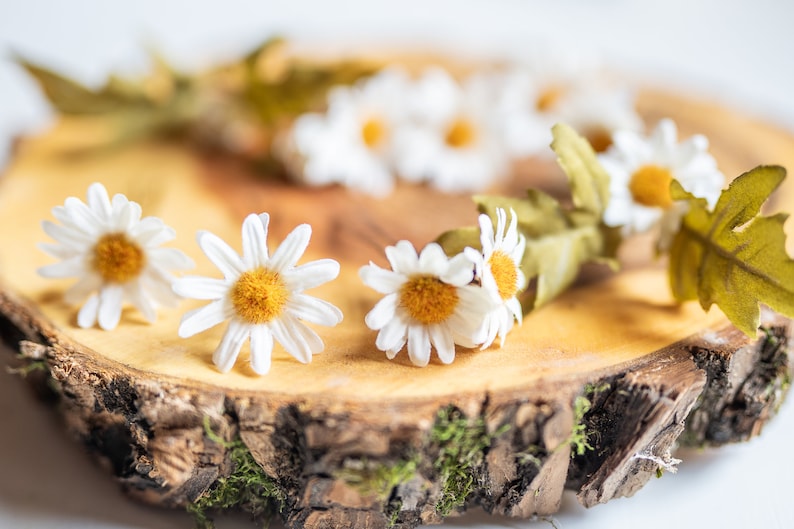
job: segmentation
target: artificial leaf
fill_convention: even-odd
[[[557,155],[559,164],[568,177],[574,206],[578,209],[589,212],[600,218],[606,208],[609,198],[609,175],[598,161],[597,156],[589,142],[568,125],[560,123],[552,127],[553,139],[551,146]]]
[[[709,211],[706,202],[687,193],[677,182],[673,182],[671,192],[673,199],[688,200],[690,207],[673,241],[670,253],[669,277],[673,294],[679,301],[698,299],[705,310],[715,303],[738,329],[750,336],[755,336],[760,320],[760,302],[785,316],[794,317],[794,262],[786,252],[784,226],[787,215],[762,216],[759,209],[785,177],[785,169],[777,166],[761,166],[738,177],[722,193],[713,211]]]
[[[140,97],[133,98],[114,89],[112,85],[104,89],[94,90],[89,88],[78,82],[37,64],[17,56],[16,61],[36,80],[47,98],[57,111],[66,114],[101,114],[118,110],[133,103],[140,104],[144,102],[144,98]]]

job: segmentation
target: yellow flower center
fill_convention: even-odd
[[[458,303],[459,299],[455,286],[443,282],[435,276],[414,275],[401,288],[399,294],[399,303],[413,319],[425,325],[443,322],[452,315]]]
[[[565,94],[565,90],[559,86],[549,86],[539,94],[535,102],[536,110],[540,112],[548,112],[554,109]]]
[[[374,117],[366,120],[361,127],[361,134],[363,141],[368,148],[376,148],[383,140],[386,134],[386,129],[382,121]]]
[[[488,261],[500,296],[503,300],[507,300],[515,296],[517,289],[517,285],[518,275],[514,261],[505,253],[500,250],[496,250],[491,256]]]
[[[640,204],[650,207],[659,207],[665,209],[671,207],[673,203],[670,193],[670,185],[673,179],[672,175],[668,169],[655,165],[643,165],[633,173],[629,185],[629,189],[635,201]]]
[[[290,292],[279,273],[260,267],[244,272],[240,276],[232,287],[230,293],[230,298],[237,315],[246,322],[252,324],[260,324],[268,322],[280,316],[285,308]]]
[[[124,233],[111,233],[102,236],[97,242],[93,249],[93,258],[92,263],[93,267],[102,277],[106,282],[123,283],[138,277],[145,265],[146,259],[144,251],[136,242],[129,240]]]
[[[447,128],[445,139],[448,146],[455,148],[463,148],[472,144],[476,139],[476,129],[470,121],[464,118],[458,118]]]

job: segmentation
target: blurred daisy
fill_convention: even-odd
[[[475,83],[460,85],[441,68],[429,69],[413,86],[408,96],[408,110],[412,118],[412,122],[401,127],[395,137],[395,163],[399,175],[408,181],[425,182],[445,192],[467,192],[485,189],[507,172],[507,156],[490,109],[491,102]]]
[[[386,247],[386,255],[393,270],[383,269],[372,263],[360,269],[360,276],[366,285],[385,295],[366,316],[365,321],[370,329],[379,331],[376,341],[377,348],[385,352],[390,360],[407,344],[410,361],[417,366],[427,366],[433,347],[442,363],[449,364],[455,359],[455,344],[467,347],[474,347],[483,341],[483,319],[490,304],[487,293],[480,286],[472,284],[474,265],[463,253],[449,259],[437,243],[429,243],[419,255],[409,241],[400,241],[394,246]]]
[[[507,227],[505,210],[501,208],[496,208],[497,224],[495,232],[491,218],[485,214],[479,215],[480,235],[482,253],[470,247],[463,250],[476,265],[476,273],[483,287],[491,296],[492,308],[485,316],[484,323],[487,332],[481,349],[489,347],[498,336],[500,340],[500,346],[504,345],[506,335],[512,329],[514,322],[522,323],[522,309],[516,295],[526,286],[526,278],[520,267],[525,249],[525,237],[517,232],[517,217],[511,208],[511,224]]]
[[[400,102],[404,100],[407,78],[401,70],[386,69],[352,87],[339,87],[330,93],[327,111],[322,114],[316,113],[304,114],[294,122],[289,143],[300,161],[298,172],[305,183],[318,186],[341,184],[365,193],[377,196],[384,196],[392,190],[394,182],[391,166],[391,147],[395,129],[403,114],[400,110]]]
[[[306,224],[297,226],[270,257],[267,246],[268,213],[258,215],[250,214],[242,225],[243,253],[241,257],[220,238],[209,232],[198,232],[198,243],[205,254],[221,272],[225,278],[185,277],[174,282],[174,290],[184,297],[213,301],[207,305],[189,312],[183,316],[178,332],[181,337],[186,338],[210,328],[226,320],[230,321],[223,337],[213,356],[213,361],[221,372],[228,372],[235,363],[243,343],[250,338],[251,366],[258,375],[269,372],[274,341],[280,343],[287,352],[302,363],[310,363],[312,355],[323,351],[323,340],[303,321],[332,327],[342,321],[342,313],[337,307],[323,300],[304,294],[304,290],[318,286],[336,278],[339,272],[339,263],[331,259],[323,259],[296,266],[307,247],[311,236],[311,227]]]
[[[62,261],[39,268],[38,274],[50,278],[78,277],[78,282],[66,291],[64,298],[68,303],[77,304],[85,301],[78,313],[77,322],[80,327],[89,328],[98,323],[103,330],[113,330],[119,323],[124,302],[128,301],[139,310],[148,322],[156,321],[156,305],[175,306],[178,300],[171,287],[174,278],[168,270],[193,268],[194,264],[182,251],[172,248],[159,248],[161,244],[175,238],[175,232],[160,219],[152,216],[141,218],[141,206],[122,194],[116,194],[111,201],[104,186],[95,182],[87,190],[87,204],[75,197],[68,197],[63,206],[57,206],[51,211],[60,224],[45,220],[42,224],[44,231],[58,242],[40,244],[42,250]]]
[[[604,215],[605,224],[615,227],[621,227],[624,235],[648,231],[655,226],[661,226],[662,230],[659,245],[660,250],[665,250],[671,234],[676,230],[685,211],[685,203],[675,204],[670,195],[670,184],[673,179],[677,180],[685,190],[697,197],[705,199],[711,208],[715,205],[725,181],[723,174],[718,169],[715,159],[707,152],[709,142],[703,135],[696,135],[678,144],[676,125],[672,120],[666,119],[661,121],[648,138],[631,131],[619,131],[614,134],[614,142],[608,151],[598,157],[610,177],[610,200]]]
[[[622,129],[641,130],[642,122],[635,109],[633,94],[606,76],[596,62],[580,57],[567,56],[556,53],[541,59],[537,59],[502,73],[501,88],[494,98],[494,108],[498,115],[504,131],[505,141],[512,155],[521,157],[554,154],[548,147],[552,139],[550,130],[556,122],[566,122],[590,140],[598,152],[609,147],[612,132]]]

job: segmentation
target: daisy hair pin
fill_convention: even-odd
[[[629,130],[617,132],[609,149],[598,155],[585,138],[565,124],[554,125],[552,147],[569,182],[571,197],[566,202],[532,188],[524,198],[478,195],[473,198],[480,212],[477,226],[449,230],[418,252],[410,241],[400,241],[384,250],[391,269],[369,263],[358,271],[363,283],[383,295],[362,322],[377,334],[373,345],[393,360],[404,348],[413,366],[428,366],[434,349],[442,365],[454,362],[457,347],[485,349],[504,346],[510,330],[524,322],[526,314],[549,302],[570,287],[585,263],[602,263],[618,269],[617,251],[624,238],[655,230],[657,256],[667,258],[671,291],[677,301],[698,300],[705,310],[715,303],[738,328],[752,337],[759,327],[761,303],[787,316],[794,316],[794,296],[780,295],[778,285],[794,284],[794,263],[785,251],[784,216],[763,217],[758,208],[786,177],[783,168],[763,165],[735,178],[727,188],[703,136],[696,135],[679,143],[675,123],[663,119],[648,136]],[[322,338],[308,324],[333,327],[342,321],[342,311],[332,304],[303,292],[337,278],[341,265],[332,258],[298,264],[312,237],[309,224],[298,225],[272,254],[267,247],[268,213],[249,215],[242,224],[242,256],[211,232],[198,232],[198,244],[223,277],[173,277],[169,270],[184,270],[194,265],[180,250],[159,247],[175,234],[156,217],[141,218],[141,207],[118,193],[111,201],[101,183],[89,187],[87,204],[72,196],[52,211],[59,224],[44,220],[43,228],[58,244],[42,244],[41,249],[62,261],[38,269],[45,278],[79,277],[63,297],[73,304],[86,300],[77,315],[77,325],[111,330],[119,324],[123,302],[130,302],[150,321],[155,321],[157,304],[174,305],[179,296],[210,302],[187,313],[179,324],[178,335],[187,338],[229,320],[212,360],[222,373],[232,369],[246,340],[250,343],[251,369],[258,374],[268,374],[275,343],[303,364],[325,348]]]

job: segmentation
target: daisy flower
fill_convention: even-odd
[[[513,156],[551,155],[552,151],[547,148],[552,139],[550,130],[557,121],[567,123],[587,137],[599,152],[605,149],[610,145],[612,132],[622,129],[641,130],[642,122],[635,109],[633,94],[606,77],[596,63],[579,57],[570,57],[553,54],[556,60],[535,60],[525,65],[515,67],[503,74],[497,95],[493,98],[495,110],[502,125],[506,145]]]
[[[442,69],[430,69],[413,86],[407,98],[407,104],[412,121],[401,127],[394,138],[395,166],[400,176],[409,181],[418,182],[424,181],[445,192],[467,192],[485,189],[496,180],[504,176],[507,170],[507,156],[490,109],[491,102],[475,83],[460,85]]]
[[[522,309],[516,295],[526,286],[526,278],[520,267],[525,249],[525,237],[517,232],[517,216],[511,208],[511,219],[509,227],[507,227],[505,210],[501,208],[496,208],[497,224],[495,232],[491,218],[485,214],[479,215],[480,234],[482,253],[472,248],[463,250],[476,265],[476,275],[481,281],[483,289],[490,293],[492,301],[492,308],[485,316],[484,323],[487,333],[481,348],[484,349],[491,345],[498,335],[500,342],[500,346],[504,345],[505,338],[515,322],[522,323]]]
[[[326,112],[304,114],[295,121],[287,145],[286,159],[292,150],[299,161],[297,171],[305,183],[317,186],[340,184],[374,196],[385,196],[393,189],[394,181],[391,166],[391,144],[397,124],[403,116],[398,103],[403,100],[408,78],[401,70],[387,69],[351,87],[338,87],[330,93]]]
[[[324,347],[322,340],[305,322],[333,327],[342,320],[342,313],[337,307],[323,300],[304,294],[304,290],[318,286],[336,278],[339,272],[339,263],[331,259],[323,259],[296,266],[307,247],[311,236],[311,227],[306,224],[297,226],[270,256],[267,246],[268,213],[259,215],[251,214],[244,220],[242,228],[243,252],[241,257],[220,238],[210,232],[198,232],[197,241],[202,250],[223,275],[223,279],[193,276],[178,279],[174,284],[174,291],[185,297],[213,301],[209,304],[184,314],[178,330],[179,337],[187,338],[229,319],[229,324],[222,339],[213,356],[213,361],[221,372],[228,372],[234,364],[245,340],[250,338],[251,368],[261,376],[269,371],[274,342],[280,343],[287,352],[302,363],[309,363],[313,355],[322,351]]]
[[[696,135],[681,143],[677,142],[677,129],[673,120],[663,119],[648,138],[631,131],[619,131],[614,134],[614,142],[608,151],[598,157],[610,177],[610,199],[604,214],[605,225],[622,228],[624,235],[648,231],[659,224],[662,228],[659,246],[664,249],[671,233],[676,231],[686,207],[675,203],[670,196],[670,184],[673,179],[677,180],[685,190],[697,197],[705,199],[711,208],[715,205],[725,181],[723,174],[718,169],[715,159],[707,152],[709,142],[703,135]]]
[[[160,219],[152,216],[141,218],[141,205],[118,193],[110,200],[104,186],[98,182],[89,186],[87,193],[87,204],[75,197],[68,197],[63,206],[57,206],[51,211],[60,224],[45,220],[42,224],[44,231],[58,242],[40,244],[42,250],[62,261],[39,268],[38,274],[50,278],[78,277],[78,281],[65,292],[64,299],[72,305],[85,301],[78,313],[77,324],[83,328],[93,327],[97,322],[103,330],[113,330],[119,323],[124,302],[128,301],[139,310],[148,322],[156,321],[156,305],[175,306],[178,300],[170,286],[174,279],[169,270],[193,268],[194,264],[183,252],[173,248],[159,248],[161,244],[175,238],[175,232]]]
[[[409,241],[400,241],[394,246],[386,247],[386,255],[393,270],[384,269],[372,263],[360,269],[360,276],[366,285],[385,295],[364,318],[369,329],[379,331],[376,341],[377,348],[385,352],[390,360],[407,344],[410,361],[417,366],[426,366],[430,360],[431,348],[435,348],[440,361],[447,365],[455,359],[455,344],[471,348],[482,342],[483,327],[482,322],[490,303],[484,289],[473,284],[474,264],[463,253],[449,259],[437,243],[429,243],[419,255]]]

